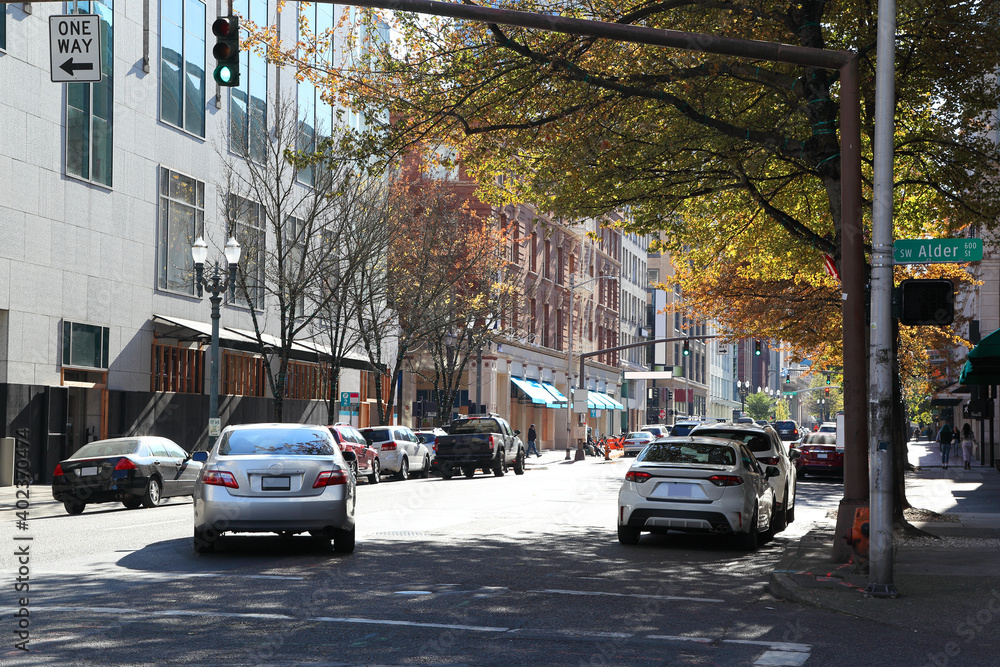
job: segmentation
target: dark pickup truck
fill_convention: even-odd
[[[524,473],[525,453],[519,430],[512,430],[507,421],[495,415],[483,415],[455,420],[448,429],[448,435],[437,436],[437,447],[436,462],[443,478],[448,480],[460,471],[467,477],[473,477],[477,469],[482,469],[499,477],[505,475],[509,465],[518,476]]]

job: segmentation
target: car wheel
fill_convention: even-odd
[[[498,460],[494,464],[492,470],[495,477],[503,477],[507,468],[504,450],[499,450],[498,455]]]
[[[476,468],[471,466],[467,466],[463,468],[463,473],[466,478],[473,478],[476,472]]]
[[[784,497],[785,501],[782,505],[781,509],[776,509],[772,515],[772,524],[769,529],[769,533],[772,535],[776,534],[782,531],[786,528],[788,522],[787,517],[787,505],[789,497],[789,492],[786,486],[784,493]]]
[[[516,475],[523,475],[525,471],[525,454],[523,449],[520,449],[517,457],[514,461],[513,466],[513,470]]]
[[[380,464],[378,459],[374,459],[372,462],[371,472],[367,477],[369,484],[377,484],[381,481]]]
[[[359,468],[356,461],[350,464],[351,471],[354,480],[356,484],[359,479]]]
[[[396,478],[401,481],[409,480],[409,467],[408,460],[405,456],[401,462],[399,471],[396,474]]]
[[[205,531],[201,531],[195,527],[193,537],[193,547],[195,552],[201,554],[214,552],[218,536],[213,530]]]
[[[619,543],[623,545],[635,545],[638,543],[641,531],[637,527],[618,525],[617,529],[618,539]]]
[[[786,525],[790,524],[794,521],[795,513],[795,501],[797,494],[793,496],[791,507],[786,507]]]
[[[71,515],[78,515],[82,513],[85,509],[86,503],[80,501],[72,500],[64,501],[64,507],[67,513]]]
[[[749,532],[737,534],[736,539],[738,548],[747,551],[755,551],[759,543],[758,525],[759,515],[759,509],[756,505],[749,523]]]
[[[352,553],[355,549],[355,530],[353,527],[349,530],[337,529],[334,531],[333,544],[334,551],[338,553]]]
[[[141,501],[144,506],[148,508],[152,508],[158,506],[161,498],[161,484],[158,478],[154,477],[151,477],[146,491]]]
[[[142,499],[137,497],[131,497],[122,501],[122,503],[126,508],[131,510],[140,508],[143,504]]]
[[[428,456],[424,456],[423,465],[419,477],[422,479],[427,479],[430,474],[430,460]]]

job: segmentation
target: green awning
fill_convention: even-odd
[[[964,366],[959,378],[960,384],[969,385],[1000,385],[1000,329],[985,337],[968,353],[968,360]]]

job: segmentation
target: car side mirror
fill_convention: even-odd
[[[789,455],[790,460],[795,461],[801,457],[801,452],[798,448],[794,448],[790,450]]]
[[[521,430],[518,429],[514,431],[514,435],[517,436],[521,434]]]
[[[776,477],[780,475],[780,470],[775,466],[767,466],[765,470],[765,477],[768,478]]]
[[[345,451],[341,453],[346,462],[350,463],[354,463],[357,461],[357,457],[355,453],[351,451]]]
[[[209,453],[206,451],[196,451],[190,454],[190,460],[203,463],[207,461]]]

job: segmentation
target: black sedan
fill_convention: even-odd
[[[187,452],[171,440],[154,436],[138,436],[92,442],[80,448],[70,458],[60,462],[53,473],[52,494],[57,501],[62,501],[68,514],[81,514],[88,504],[120,501],[128,509],[157,506],[163,497],[193,495],[194,484],[201,471],[202,464],[192,460]]]

